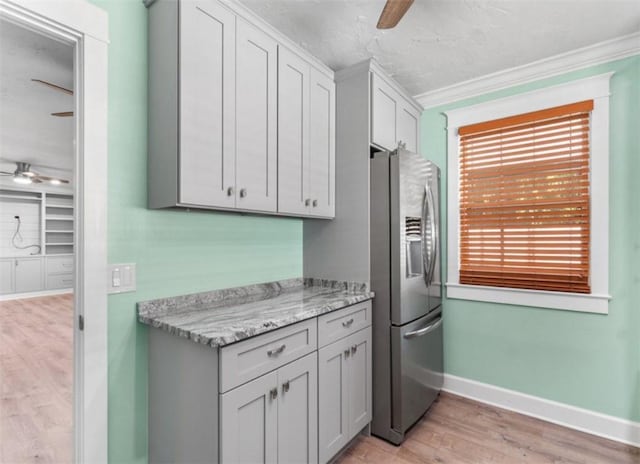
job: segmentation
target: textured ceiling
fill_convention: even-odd
[[[415,0],[409,11],[394,30],[378,31],[375,26],[385,0],[240,0],[247,6],[279,30],[305,48],[336,71],[372,56],[412,94],[418,94],[498,71],[525,64],[616,37],[640,31],[640,0]]]
[[[73,97],[31,81],[32,78],[48,81],[69,89],[73,89],[73,47],[4,21],[0,21],[0,171],[15,171],[14,161],[30,162],[36,172],[68,178],[73,164],[73,133],[74,118],[61,118],[50,116],[52,112],[69,111],[73,109]]]

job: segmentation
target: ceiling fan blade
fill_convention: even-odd
[[[39,182],[46,181],[54,183],[65,184],[69,184],[69,180],[53,177],[41,175],[37,175],[36,178]]]
[[[61,112],[51,113],[52,116],[61,117],[71,117],[75,114],[74,113],[73,111],[69,111],[67,112]]]
[[[44,85],[54,89],[65,93],[69,95],[73,95],[74,94],[73,90],[68,89],[49,82],[43,80],[37,79],[30,79],[34,82],[36,82]]]
[[[13,173],[4,171],[0,171],[0,175],[9,175],[13,176],[15,174]]]
[[[395,27],[405,14],[414,1],[415,0],[387,0],[377,24],[377,29],[389,29]]]

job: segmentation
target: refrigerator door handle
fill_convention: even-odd
[[[409,339],[423,336],[436,329],[442,325],[442,319],[441,317],[435,322],[430,324],[423,328],[404,334],[404,339]]]
[[[429,217],[430,240],[429,243],[428,265],[425,261],[425,281],[428,287],[433,281],[433,275],[435,268],[436,249],[438,237],[435,235],[437,234],[435,219],[435,203],[431,189],[427,186],[425,186],[425,206],[423,216],[423,224],[426,220],[427,213]],[[422,227],[424,228],[423,243],[427,243],[426,236],[426,224]]]

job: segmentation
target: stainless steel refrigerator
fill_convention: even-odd
[[[443,384],[443,350],[441,309],[442,289],[440,274],[440,170],[435,164],[414,153],[400,148],[393,152],[378,152],[371,155],[370,200],[371,286],[376,295],[373,301],[373,408],[372,433],[395,444],[401,443],[408,429],[422,417],[436,398]]]

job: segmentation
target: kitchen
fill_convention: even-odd
[[[109,12],[109,263],[137,263],[137,291],[109,295],[108,445],[110,462],[155,462],[152,454],[171,438],[198,441],[204,450],[218,449],[218,433],[190,437],[186,426],[177,427],[199,405],[202,383],[181,382],[156,356],[183,357],[162,349],[179,342],[185,351],[211,354],[209,370],[197,369],[198,361],[173,363],[174,367],[208,379],[210,408],[221,407],[215,399],[266,374],[276,381],[278,401],[283,399],[280,369],[308,356],[321,360],[322,350],[365,329],[373,346],[378,341],[374,308],[385,291],[376,289],[373,257],[375,234],[374,219],[385,215],[372,213],[371,159],[392,164],[399,141],[407,152],[421,153],[441,168],[439,201],[428,201],[440,209],[440,277],[421,268],[416,283],[431,275],[442,284],[443,385],[446,392],[431,407],[434,414],[450,395],[458,395],[618,440],[614,447],[628,463],[637,458],[637,404],[633,376],[637,369],[637,315],[632,310],[638,284],[633,282],[633,225],[638,223],[627,192],[635,192],[633,147],[637,140],[626,123],[638,112],[624,103],[638,98],[637,36],[626,41],[632,45],[620,53],[602,51],[596,60],[583,51],[550,63],[545,75],[538,66],[506,76],[436,92],[452,84],[633,33],[622,26],[609,36],[529,59],[489,70],[481,66],[461,79],[438,83],[422,92],[407,91],[378,60],[352,60],[349,66],[328,67],[299,45],[306,39],[288,38],[263,21],[258,2],[220,6],[226,15],[235,15],[272,39],[255,38],[256,29],[232,34],[235,40],[246,36],[244,59],[255,56],[247,45],[260,43],[270,69],[277,68],[276,79],[265,78],[269,92],[261,94],[250,78],[261,76],[250,61],[224,69],[252,70],[236,78],[234,127],[246,135],[223,136],[209,129],[198,133],[199,124],[219,125],[225,115],[211,112],[212,118],[194,118],[194,112],[224,108],[229,99],[210,106],[204,97],[220,90],[208,84],[220,76],[197,63],[206,47],[197,48],[178,70],[178,27],[165,26],[154,32],[154,9],[174,3],[159,0],[148,8],[136,2],[94,2]],[[610,73],[607,90],[592,97],[597,112],[599,99],[610,98],[610,153],[609,210],[609,289],[595,293],[612,297],[585,299],[593,311],[567,311],[542,303],[517,304],[451,296],[450,273],[450,163],[447,128],[470,126],[477,123],[456,110],[566,84],[592,78]],[[319,295],[338,284],[344,307],[327,309],[294,324],[277,314],[262,325],[279,320],[277,330],[290,330],[310,321],[305,354],[252,376],[221,384],[227,374],[222,353],[278,331],[268,331],[214,348],[149,326],[138,303],[164,300],[166,310],[180,296],[202,294],[215,301],[225,289],[244,288],[244,297],[255,300],[259,292],[274,295],[274,288],[259,287],[266,282],[284,282]],[[262,159],[208,160],[213,165],[236,169],[223,176],[236,181],[217,192],[213,205],[203,205],[197,195],[208,195],[220,179],[199,162],[178,169],[177,143],[231,143],[245,143],[232,150],[252,154],[259,147],[269,154]],[[373,447],[367,434],[376,409],[376,356],[371,359],[371,415],[358,430],[348,432],[325,457],[371,461],[373,455],[354,451],[359,445]],[[364,304],[362,327],[328,344],[319,325],[333,313]],[[308,109],[317,109],[309,117],[336,129],[334,137],[322,130],[296,133],[296,117]],[[183,415],[168,402],[153,400],[163,385],[192,399]],[[296,87],[296,65],[335,97],[323,100],[320,85]],[[376,83],[394,97],[393,112],[375,113],[386,102],[371,92]],[[349,361],[369,352],[355,341],[345,342],[341,352]],[[329,153],[312,173],[296,156],[293,146],[302,146],[310,163]],[[431,240],[431,222],[420,220],[417,228],[424,233],[416,248]],[[403,447],[381,445],[379,456],[392,461]],[[316,369],[316,392],[308,391],[308,400],[322,401],[320,369]],[[316,189],[299,196],[296,192],[315,174]],[[279,45],[289,51],[287,69],[279,69]],[[153,426],[155,413],[161,414],[165,434]],[[191,27],[192,41],[202,40],[201,31]],[[177,95],[200,88],[190,100]],[[319,446],[322,429],[318,418],[315,436]],[[536,449],[559,448],[543,440]],[[466,462],[452,451],[448,462]],[[187,89],[181,74],[191,69]],[[508,453],[506,462],[526,462]],[[397,125],[392,136],[379,132]],[[276,350],[283,345],[274,342],[264,349]],[[192,111],[179,110],[177,105],[192,105]],[[404,215],[423,219],[422,211]],[[411,254],[410,239],[401,252]],[[288,79],[279,91],[279,75]],[[399,27],[411,19],[411,8]],[[176,444],[171,452],[187,451]],[[186,120],[188,131],[177,130]],[[472,436],[468,445],[479,450]],[[193,190],[180,192],[181,185]]]

